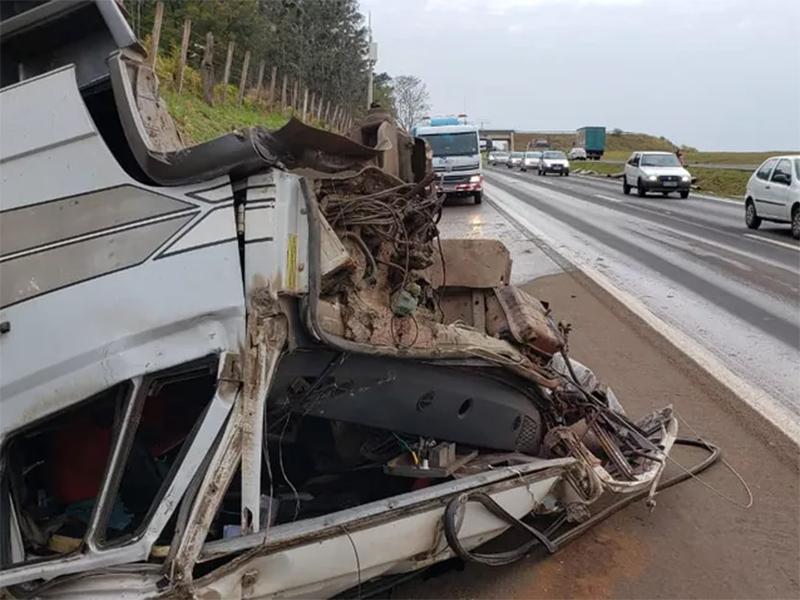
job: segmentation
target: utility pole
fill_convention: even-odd
[[[377,61],[377,43],[373,42],[371,24],[371,10],[368,14],[368,24],[369,40],[368,53],[369,51],[368,60],[368,64],[369,68],[368,77],[367,104],[367,108],[369,109],[373,101],[373,76],[374,66]]]

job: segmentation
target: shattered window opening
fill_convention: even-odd
[[[111,501],[100,517],[97,538],[99,547],[119,546],[139,537],[151,519],[176,473],[214,395],[216,384],[216,359],[200,361],[147,378],[134,396],[131,382],[110,389],[81,405],[27,429],[10,440],[2,459],[9,464],[3,484],[11,490],[10,498],[4,498],[4,508],[13,500],[25,553],[24,561],[12,562],[13,532],[8,518],[3,519],[2,566],[63,557],[78,550],[88,532],[97,500],[106,477],[117,481],[111,490]],[[131,402],[141,405],[132,409],[136,425],[120,466],[115,472],[107,472],[114,446],[122,431],[122,420]],[[178,513],[172,515],[155,545],[170,544]]]
[[[3,453],[8,488],[16,510],[17,521],[25,551],[24,562],[60,557],[76,550],[87,532],[95,502],[107,470],[113,442],[119,435],[124,408],[131,399],[132,385],[128,382],[106,390],[81,404],[21,431],[9,440]],[[9,515],[3,518],[4,548],[6,535],[15,535],[10,529]],[[11,555],[3,554],[3,567],[11,564]]]

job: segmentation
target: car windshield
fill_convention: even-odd
[[[548,159],[556,160],[560,159],[562,160],[567,158],[563,152],[555,151],[551,151],[549,152],[544,152],[543,158]]]
[[[508,153],[506,152],[498,152],[493,155],[497,158],[506,158],[508,157]]]
[[[643,166],[674,167],[681,167],[680,163],[677,157],[672,154],[643,154],[639,165]]]
[[[541,156],[541,152],[528,152],[525,154],[525,158],[540,158]]]
[[[428,143],[431,147],[434,156],[444,156],[473,155],[479,153],[478,138],[474,132],[466,132],[462,133],[450,133],[427,135],[422,136]]]
[[[523,153],[521,152],[513,152],[512,155],[513,158],[521,158],[523,157]]]

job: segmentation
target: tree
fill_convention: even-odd
[[[395,110],[393,94],[393,79],[386,72],[375,73],[373,77],[373,101],[376,102],[391,113],[394,114]]]
[[[397,120],[403,128],[410,131],[425,115],[430,110],[429,97],[426,85],[422,80],[415,76],[402,75],[394,78],[393,94],[396,116]]]
[[[263,60],[267,65],[276,67],[279,73],[300,82],[301,90],[306,86],[312,92],[353,115],[363,112],[368,79],[368,63],[367,54],[368,34],[357,0],[165,0],[160,48],[164,54],[181,45],[184,17],[192,19],[192,33],[195,40],[204,40],[208,32],[213,33],[217,50],[214,54],[214,72],[222,74],[228,41],[235,41],[231,83],[237,83],[245,51],[251,51],[251,65]],[[157,0],[126,0],[125,6],[134,31],[141,37],[146,36],[152,28]],[[199,68],[200,55],[190,53],[189,64]]]

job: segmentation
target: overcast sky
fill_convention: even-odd
[[[471,119],[485,122],[485,127],[527,130],[571,130],[588,124],[658,135],[705,151],[800,150],[800,0],[361,0],[362,12],[371,11],[374,38],[378,43],[377,71],[420,76],[428,85],[433,114],[453,114],[465,110]]]

